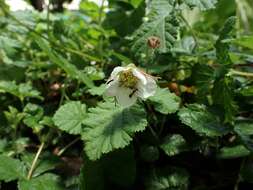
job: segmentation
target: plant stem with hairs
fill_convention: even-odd
[[[34,170],[36,167],[37,162],[40,155],[45,145],[44,141],[43,143],[42,141],[41,145],[40,145],[38,150],[34,158],[30,169],[27,176],[27,179],[30,180],[34,171]]]

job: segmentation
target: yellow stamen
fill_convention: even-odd
[[[135,76],[133,74],[132,69],[128,69],[128,70],[120,72],[119,74],[119,78],[120,86],[127,87],[125,88],[135,89],[137,85],[139,79]]]

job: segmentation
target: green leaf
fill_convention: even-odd
[[[23,68],[17,67],[13,65],[1,64],[0,71],[0,80],[15,81],[20,81],[24,79],[25,75],[25,69]],[[1,57],[1,53],[0,56]],[[0,59],[1,62],[1,58]]]
[[[43,119],[39,121],[39,124],[45,126],[49,126],[50,127],[54,126],[53,118],[49,116],[45,116],[42,118]]]
[[[18,182],[18,186],[19,190],[62,190],[65,188],[61,187],[59,177],[53,174],[48,173],[41,176],[34,178],[33,178],[30,180],[21,180]]]
[[[216,8],[215,7],[216,2],[217,4],[217,0],[186,0],[184,1],[188,6],[193,7],[197,7],[201,10],[203,11],[207,10]]]
[[[185,55],[189,55],[194,54],[194,51],[196,47],[196,43],[193,37],[189,36],[184,36],[186,37],[182,37],[182,39],[181,39],[177,42],[172,50],[173,54],[174,52],[176,53]]]
[[[36,177],[50,170],[52,170],[56,168],[59,163],[59,161],[56,156],[43,156],[43,158],[42,159],[38,159],[36,163],[36,167],[34,169],[32,177]],[[27,153],[21,157],[22,161],[26,164],[27,168],[30,169],[32,165],[33,159],[35,158],[35,154],[31,154]]]
[[[206,98],[206,95],[211,89],[215,80],[215,71],[212,67],[205,64],[197,64],[193,67],[192,72],[193,70],[192,76],[195,83],[197,87],[198,93],[200,96],[200,98]]]
[[[174,135],[170,135],[166,136],[163,142],[160,146],[163,151],[164,149],[164,151],[168,156],[172,156],[176,155],[180,153],[188,150],[187,144],[185,140],[181,135],[175,134]]]
[[[232,40],[231,41],[231,42],[240,46],[253,50],[253,36],[243,36],[236,39]]]
[[[7,54],[12,54],[14,55],[17,50],[16,49],[16,48],[20,48],[22,45],[18,40],[9,38],[10,37],[4,36],[0,36],[0,48],[6,51]]]
[[[81,1],[79,5],[80,12],[84,12],[86,16],[87,15],[90,16],[95,19],[100,19],[98,18],[99,16],[99,7],[97,3],[90,1]]]
[[[44,112],[43,108],[38,105],[30,103],[28,103],[25,107],[23,113],[24,111],[24,118],[23,120],[24,124],[33,129],[34,132],[36,133],[40,132],[43,128],[43,124],[42,126],[39,122],[42,120],[44,113]]]
[[[153,171],[152,175],[146,180],[146,189],[149,190],[187,190],[188,188],[189,180],[189,176],[188,172],[183,169],[179,168],[169,167],[168,167],[158,170],[157,169]]]
[[[87,116],[86,111],[86,106],[85,104],[81,104],[81,102],[77,101],[69,102],[59,108],[56,112],[53,117],[53,120],[55,124],[58,128],[71,134],[81,134],[82,130],[82,125]]]
[[[17,179],[21,179],[24,178],[25,172],[25,168],[23,164],[23,163],[16,159],[14,159],[10,157],[2,155],[0,155],[0,180],[4,180],[6,182],[12,181]]]
[[[67,60],[59,54],[54,53],[54,51],[51,51],[51,49],[49,45],[42,39],[38,37],[34,37],[36,38],[36,42],[43,51],[47,54],[51,61],[65,71],[71,78],[76,79],[77,79],[85,84],[89,87],[90,87],[94,86],[93,82],[90,79],[86,74],[80,71],[72,64],[67,61],[69,60]]]
[[[13,129],[17,129],[16,128],[25,115],[24,113],[20,113],[15,107],[9,106],[8,109],[9,107],[9,111],[4,111],[4,114],[9,123]]]
[[[105,75],[103,71],[102,70],[97,68],[93,66],[86,66],[82,72],[83,75],[87,74],[87,75],[90,79],[94,81],[96,80],[100,80],[104,79]]]
[[[181,121],[181,122],[190,127],[199,134],[201,135],[205,135],[211,137],[221,136],[229,132],[230,129],[222,125],[219,118],[215,115],[209,112],[206,107],[205,105],[193,104],[191,104],[186,107],[181,109],[178,114]]]
[[[96,95],[100,96],[103,95],[104,91],[105,93],[106,85],[104,84],[101,85],[97,87],[98,86],[91,87],[93,88],[88,89],[88,92],[92,95]]]
[[[176,96],[173,92],[172,94],[168,89],[162,89],[158,88],[156,94],[148,99],[153,103],[155,110],[163,114],[167,114],[174,113],[179,109],[180,103],[180,97]]]
[[[235,127],[234,129],[235,131],[241,133],[239,134],[248,135],[253,135],[253,120],[242,120],[240,121],[240,120],[235,123]]]
[[[109,152],[115,149],[122,148],[129,145],[135,132],[143,131],[147,125],[146,114],[144,108],[138,105],[133,106],[129,108],[124,109],[121,107],[117,106],[112,102],[106,102],[102,103],[99,103],[97,107],[89,109],[88,115],[84,122],[86,126],[82,134],[82,138],[85,143],[85,151],[88,156],[91,160],[95,160],[101,157],[101,155]]]
[[[215,45],[216,51],[216,55],[217,59],[220,64],[231,64],[232,61],[231,60],[229,54],[229,44],[223,41],[227,39],[228,39],[232,36],[230,34],[234,28],[236,22],[236,18],[234,17],[229,17],[225,23],[223,27],[220,32],[218,40],[217,40]]]
[[[251,120],[244,120],[246,121],[242,120],[244,121],[238,121],[235,123],[235,127],[234,129],[236,133],[237,133],[245,147],[252,152],[253,152],[253,141],[252,137],[253,133],[253,121]]]
[[[142,0],[130,0],[130,3],[136,8],[144,1]]]
[[[11,141],[12,145],[12,148],[13,149],[9,150],[8,154],[15,154],[17,155],[23,153],[27,147],[28,145],[29,147],[30,139],[27,137],[21,137],[17,138],[15,141]],[[9,147],[5,148],[8,150],[7,148]]]
[[[6,148],[8,144],[7,140],[5,137],[4,139],[0,139],[0,153],[4,153]]]
[[[233,98],[234,94],[232,87],[233,87],[233,83],[232,79],[226,77],[226,78],[219,80],[215,81],[214,86],[212,90],[212,95],[213,101],[215,105],[220,105],[223,109],[225,113],[224,114],[225,117],[224,120],[225,123],[233,123],[234,121],[234,117],[237,111],[237,107],[236,103]]]
[[[0,81],[0,93],[6,93],[6,92],[18,97],[19,98],[23,101],[25,97],[29,97],[41,99],[41,100],[43,99],[40,95],[40,94],[37,90],[33,89],[30,83],[22,83],[18,85],[14,82],[8,81]]]
[[[224,159],[232,159],[242,157],[248,156],[250,153],[250,151],[242,145],[236,145],[238,146],[230,147],[224,147],[221,149],[220,150],[218,154],[217,153],[217,158]]]
[[[175,15],[173,11],[174,9],[174,4],[175,4],[174,0],[170,1],[164,0],[156,0],[151,2],[150,8],[150,12],[147,17],[148,21],[143,23],[135,32],[133,35],[133,44],[131,49],[134,53],[136,57],[146,57],[150,54],[148,45],[147,44],[149,37],[154,36],[160,39],[160,44],[158,50],[161,53],[166,53],[170,51],[174,44],[177,38],[178,32],[178,22]]]
[[[253,86],[245,86],[247,87],[243,87],[240,91],[240,95],[241,94],[244,96],[249,97],[253,96]]]

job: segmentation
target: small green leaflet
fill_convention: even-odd
[[[82,130],[82,124],[86,117],[87,117],[86,110],[86,106],[85,104],[81,104],[81,102],[77,101],[69,102],[62,106],[58,109],[53,117],[53,120],[55,124],[58,128],[71,134],[81,134]]]
[[[39,159],[38,160],[32,176],[32,177],[36,177],[44,173],[49,171],[50,170],[54,170],[58,163],[58,166],[61,160],[56,156],[49,155],[51,156],[49,156],[44,156],[43,158]],[[23,155],[22,155],[21,159],[26,166],[28,170],[29,168],[30,170],[32,163],[32,162],[35,156],[35,154],[25,154]]]
[[[220,32],[218,40],[216,42],[215,46],[216,52],[216,56],[219,63],[220,64],[230,64],[231,62],[231,60],[229,56],[229,44],[224,42],[224,40],[231,38],[231,33],[234,28],[236,22],[236,18],[234,17],[229,17],[226,21],[223,27]]]
[[[23,178],[24,178],[25,174],[25,168],[23,164],[23,163],[16,159],[14,159],[10,157],[4,155],[0,155],[0,180],[5,180],[3,181],[7,182],[18,179]]]
[[[169,114],[174,113],[179,109],[180,103],[180,97],[176,96],[173,92],[172,94],[168,89],[162,89],[158,88],[156,94],[153,96],[149,98],[149,99],[154,106],[155,110],[163,114]]]
[[[181,152],[188,150],[187,144],[185,140],[182,136],[178,134],[176,134],[172,135],[166,136],[163,142],[160,146],[163,151],[169,156],[173,156],[179,154]]]
[[[217,0],[186,0],[184,1],[188,6],[193,7],[197,7],[201,10],[203,11],[215,8],[216,2],[217,4]]]
[[[244,96],[249,97],[253,96],[253,86],[245,86],[247,87],[243,87],[242,90],[241,88],[239,93],[243,95]]]
[[[41,176],[34,178],[30,179],[32,180],[26,180],[26,179],[18,181],[18,186],[19,190],[63,190],[64,188],[60,186],[60,182],[61,183],[58,177],[59,176],[57,176],[53,174],[48,173]]]
[[[223,78],[225,79],[217,80],[215,81],[214,86],[212,90],[212,96],[214,103],[214,105],[219,105],[223,108],[225,113],[224,116],[225,117],[224,120],[225,123],[233,123],[234,121],[234,117],[237,111],[238,107],[235,102],[234,99],[234,94],[232,86],[233,86],[233,79],[232,79],[228,77]]]
[[[252,138],[253,132],[253,121],[251,120],[246,120],[244,121],[237,121],[235,124],[234,131],[237,133],[245,147],[252,152],[253,152],[253,142]]]
[[[102,102],[104,103],[99,103],[97,107],[89,109],[87,117],[83,122],[85,126],[82,134],[82,138],[85,143],[85,151],[88,156],[91,160],[95,160],[100,158],[104,154],[109,152],[115,149],[122,148],[129,145],[135,132],[143,131],[147,125],[146,113],[143,107],[138,105],[135,105],[129,108],[124,109],[118,106],[115,106],[115,102]]]
[[[174,12],[174,0],[169,1],[167,0],[156,0],[151,2],[150,12],[147,16],[148,21],[143,23],[135,32],[133,35],[133,44],[131,49],[134,53],[136,57],[145,57],[149,56],[148,54],[149,48],[147,44],[148,38],[152,36],[158,37],[160,41],[160,45],[158,49],[159,53],[164,53],[169,52],[177,38],[178,32],[178,25],[179,25]]]
[[[195,104],[191,104],[186,107],[181,109],[178,114],[181,121],[181,122],[190,127],[199,134],[201,135],[205,135],[211,137],[221,136],[229,132],[231,130],[230,129],[222,125],[221,121],[220,120],[217,116],[213,114],[208,111],[205,105]]]
[[[234,130],[238,132],[240,131],[241,134],[248,135],[253,135],[253,120],[240,120],[242,121],[238,120],[240,121],[236,121]]]
[[[20,113],[15,107],[11,106],[7,107],[9,108],[9,111],[5,111],[3,112],[6,118],[10,124],[10,126],[14,129],[15,129],[24,117],[25,115],[24,113]]]
[[[40,92],[34,89],[33,88],[30,83],[22,83],[17,85],[15,82],[7,81],[0,81],[0,93],[9,93],[13,95],[18,97],[21,101],[23,101],[25,97],[37,98],[41,100],[43,100],[44,99],[40,96]]]
[[[248,156],[250,153],[250,151],[242,145],[236,145],[238,146],[230,147],[223,147],[217,155],[218,158],[223,159],[232,159],[242,157]]]
[[[192,77],[195,82],[196,85],[198,89],[198,93],[201,97],[198,98],[206,98],[206,96],[205,96],[211,89],[215,80],[215,71],[211,66],[204,64],[196,64],[193,68],[193,72]]]
[[[33,132],[37,133],[41,130],[43,129],[43,125],[40,124],[40,121],[43,119],[44,111],[42,107],[38,105],[30,103],[29,103],[24,107],[23,111],[24,117],[23,121],[25,125],[32,128],[33,130]]]
[[[6,147],[7,147],[8,143],[7,139],[5,138],[1,139],[0,140],[0,153],[3,153],[4,152]]]
[[[162,169],[155,169],[148,179],[146,181],[146,189],[149,190],[177,190],[186,190],[188,189],[189,179],[189,175],[187,171],[183,169],[179,168],[171,167],[166,167]]]
[[[231,43],[233,43],[243,47],[247,48],[251,50],[253,50],[253,37],[252,35],[250,36],[243,36],[239,38],[231,40]]]
[[[130,0],[130,3],[136,8],[144,1],[142,0]]]
[[[97,95],[99,96],[103,95],[104,92],[106,88],[106,86],[107,85],[103,84],[99,86],[95,86],[89,89],[88,90],[89,93],[94,96]]]

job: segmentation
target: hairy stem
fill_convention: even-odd
[[[159,142],[159,137],[152,127],[149,125],[148,124],[148,128],[149,128],[152,135],[153,135],[157,142]]]
[[[72,141],[63,148],[57,153],[57,156],[61,156],[67,149],[73,145],[79,140],[80,140],[80,137],[78,137]]]
[[[31,178],[33,173],[36,166],[36,164],[41,153],[45,145],[44,141],[43,144],[42,142],[34,158],[30,169],[28,173],[27,178],[29,181]]]
[[[235,75],[247,77],[253,77],[253,73],[239,71],[233,70],[232,70],[228,73],[231,75]]]

